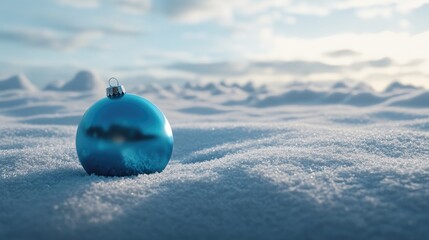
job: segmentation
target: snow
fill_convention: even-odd
[[[399,82],[392,82],[387,88],[386,86],[385,92],[399,91],[402,90],[410,90],[417,89],[417,87],[410,85],[405,85]]]
[[[0,88],[2,91],[7,90],[19,90],[32,91],[36,91],[37,89],[28,79],[24,74],[18,74],[20,75],[15,75],[3,80],[0,80]]]
[[[105,83],[98,77],[96,73],[88,70],[84,70],[77,73],[74,78],[67,82],[55,81],[47,85],[45,89],[48,90],[72,91],[103,91]]]
[[[55,81],[48,84],[44,89],[44,90],[48,90],[57,91],[61,90],[62,88],[65,84],[65,82],[60,80],[59,81]]]
[[[329,86],[310,84],[299,84],[273,88],[251,84],[212,83],[162,86],[157,84],[142,86],[130,86],[123,82],[127,91],[140,94],[157,104],[165,113],[172,126],[175,139],[174,153],[168,166],[162,173],[121,178],[111,178],[88,176],[80,165],[76,155],[74,142],[76,127],[84,111],[100,97],[90,92],[66,91],[47,91],[31,92],[24,90],[0,91],[0,239],[263,239],[427,239],[429,235],[429,163],[429,102],[427,90],[396,84],[387,91],[376,92],[367,86],[339,83]],[[86,83],[73,80],[74,87]],[[86,75],[85,79],[96,79]]]

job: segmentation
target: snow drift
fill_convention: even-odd
[[[32,91],[36,91],[37,89],[28,79],[25,75],[21,74],[13,76],[12,76],[6,79],[0,81],[0,87],[1,91],[8,90],[17,90]]]
[[[84,91],[103,91],[105,88],[105,83],[98,77],[96,73],[91,71],[85,70],[77,73],[74,78],[67,82],[61,81],[55,81],[49,84],[45,88],[45,90],[68,91],[73,91],[77,92]]]

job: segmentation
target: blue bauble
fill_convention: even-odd
[[[100,100],[88,109],[84,115],[78,127],[76,138],[76,147],[78,156],[81,164],[88,174],[93,174],[105,176],[127,176],[148,173],[161,172],[167,165],[171,156],[173,148],[173,135],[169,122],[161,111],[153,104],[147,100],[137,95],[123,93],[118,95],[116,91],[114,96],[110,96]]]

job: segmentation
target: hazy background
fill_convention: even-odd
[[[259,1],[247,0],[218,1],[214,0],[140,0],[43,0],[37,1],[5,0],[0,9],[0,79],[22,72],[40,88],[55,80],[70,80],[79,69],[95,70],[102,77],[116,76],[124,81],[137,82],[231,81],[245,82],[250,80],[260,84],[295,81],[362,81],[380,90],[393,81],[429,87],[429,0],[352,0],[342,1],[326,0],[322,1],[272,0]]]

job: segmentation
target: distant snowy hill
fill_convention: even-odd
[[[401,83],[397,82],[392,82],[387,88],[386,86],[385,92],[391,92],[401,90],[413,90],[419,88],[411,85],[405,85]]]
[[[33,91],[37,91],[37,89],[29,80],[25,75],[21,74],[13,76],[12,76],[4,80],[0,80],[0,91],[7,90],[18,90]]]
[[[329,87],[311,84],[294,83],[287,85],[269,89],[266,85],[256,86],[250,82],[243,84],[228,84],[221,82],[219,83],[187,83],[181,87],[175,84],[163,86],[155,83],[147,84],[135,88],[134,92],[138,93],[144,96],[148,95],[163,99],[191,99],[205,101],[209,98],[213,101],[220,103],[224,106],[244,106],[263,108],[290,105],[347,105],[361,107],[377,105],[405,106],[410,107],[429,107],[426,101],[427,90],[409,85],[405,85],[398,83],[393,83],[382,92],[375,91],[368,85],[361,83],[353,85],[342,82],[337,82]]]
[[[52,82],[45,86],[44,90],[50,90],[57,91],[61,90],[64,85],[67,82],[59,80],[61,81],[56,81]]]
[[[56,81],[49,84],[45,87],[45,90],[69,91],[104,91],[106,83],[101,80],[97,75],[97,74],[91,71],[84,70],[77,73],[74,78],[67,82],[60,81]]]

